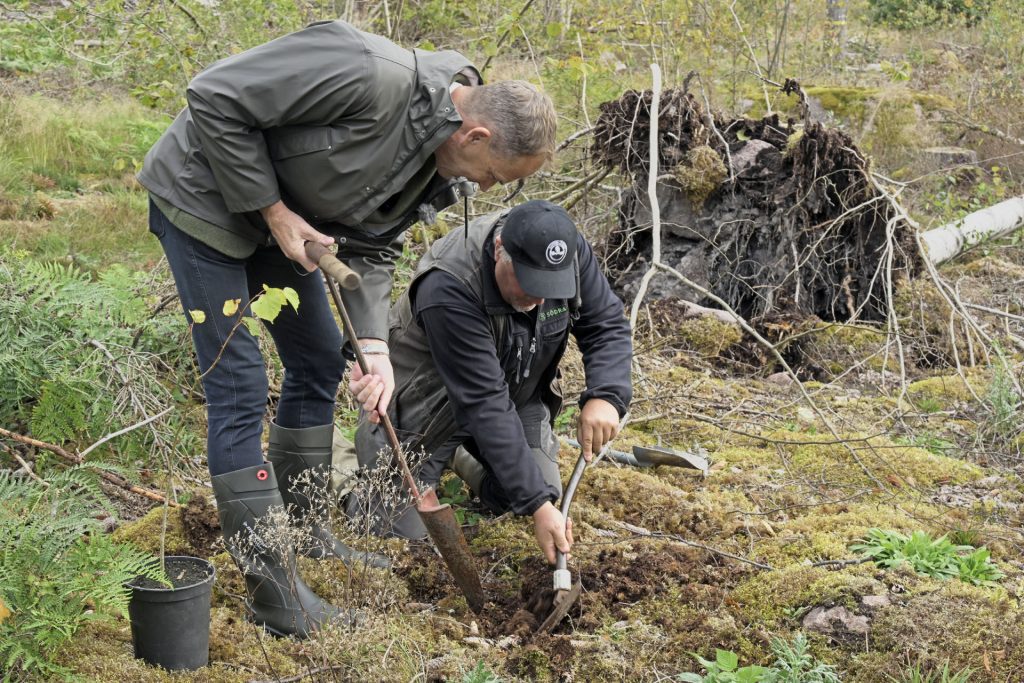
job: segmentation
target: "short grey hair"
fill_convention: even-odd
[[[521,80],[508,80],[470,88],[464,112],[467,116],[490,126],[496,153],[506,158],[543,155],[549,161],[554,155],[557,121],[552,99],[529,82]]]
[[[504,226],[504,220],[500,220],[494,230],[494,236],[493,234],[495,252],[501,261],[507,263],[512,262],[512,258],[508,253],[503,246],[498,244],[497,242]]]

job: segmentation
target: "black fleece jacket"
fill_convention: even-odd
[[[581,406],[594,397],[610,401],[623,416],[632,398],[630,370],[632,351],[629,328],[620,299],[613,293],[585,239],[580,234],[577,245],[581,303],[574,320],[567,299],[548,300],[529,313],[516,313],[502,298],[494,277],[493,241],[487,238],[481,258],[484,283],[484,302],[480,302],[455,277],[439,269],[425,274],[412,294],[412,309],[418,324],[425,330],[432,357],[447,391],[458,427],[471,435],[481,459],[509,495],[513,512],[522,515],[531,514],[545,502],[557,500],[557,491],[546,484],[530,453],[529,434],[535,426],[523,423],[532,419],[518,410],[534,402],[553,377],[570,333],[575,337],[583,356],[587,387],[578,400]],[[490,322],[491,314],[510,313],[503,355],[499,358]]]

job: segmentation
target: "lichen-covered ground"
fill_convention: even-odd
[[[900,680],[907,668],[973,670],[971,681],[1024,681],[1024,582],[1019,433],[994,420],[1002,371],[993,352],[975,348],[975,366],[961,348],[961,372],[921,352],[952,340],[939,321],[948,316],[925,283],[904,287],[902,306],[906,381],[901,383],[897,354],[883,330],[861,326],[812,325],[786,348],[818,410],[814,410],[791,379],[759,366],[757,345],[710,322],[642,324],[637,332],[636,397],[629,426],[615,443],[621,451],[640,443],[706,449],[713,464],[706,478],[692,470],[599,465],[586,473],[575,503],[576,542],[570,567],[583,584],[582,598],[552,635],[535,636],[536,608],[551,578],[535,547],[527,519],[483,519],[466,530],[492,600],[482,615],[472,615],[435,554],[424,546],[361,539],[393,556],[397,566],[391,573],[302,560],[302,572],[324,597],[366,610],[369,623],[354,630],[330,630],[307,642],[269,637],[245,621],[240,577],[217,539],[216,516],[200,490],[183,514],[171,513],[166,549],[212,557],[219,573],[214,591],[209,668],[171,676],[132,659],[129,625],[91,626],[79,634],[60,659],[91,681],[255,681],[307,675],[307,680],[478,680],[486,670],[507,681],[660,681],[699,668],[691,653],[712,657],[716,648],[734,651],[742,664],[771,663],[770,639],[806,632],[815,656],[838,667],[846,681]],[[864,562],[822,564],[857,558],[849,545],[875,527],[908,533],[919,530],[988,548],[1005,577],[993,588],[917,575],[907,567],[885,570]],[[1020,248],[1006,246],[947,270],[964,288],[1019,313],[1005,278],[1024,271]],[[145,548],[156,549],[163,511],[157,509],[116,532]],[[563,448],[563,472],[567,477],[576,453]],[[1005,349],[1010,370],[1020,374],[1020,363]],[[570,388],[581,383],[578,371],[569,371]]]

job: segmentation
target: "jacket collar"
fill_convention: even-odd
[[[495,263],[494,242],[493,235],[494,231],[492,227],[484,241],[480,273],[481,271],[483,301],[487,315],[512,314],[516,311],[504,300],[496,281],[495,270]]]

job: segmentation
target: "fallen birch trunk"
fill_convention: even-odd
[[[1002,236],[1024,226],[1024,197],[1014,197],[987,208],[975,212],[957,221],[925,232],[921,237],[928,259],[935,265],[939,265],[953,258],[968,249],[984,241]]]

